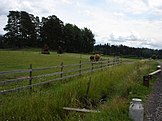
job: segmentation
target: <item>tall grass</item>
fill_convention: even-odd
[[[133,97],[138,97],[144,99],[151,89],[142,86],[142,76],[153,70],[154,62],[146,61],[141,61],[134,64],[127,64],[129,65],[124,64],[120,66],[112,67],[99,72],[92,73],[91,75],[87,75],[82,77],[78,77],[68,80],[63,81],[53,84],[45,85],[38,88],[40,89],[33,89],[33,93],[27,90],[15,93],[5,95],[1,95],[0,99],[1,105],[1,109],[2,109],[0,113],[2,121],[8,120],[12,121],[23,121],[21,120],[30,121],[36,121],[34,120],[41,121],[52,121],[50,120],[57,121],[76,121],[80,120],[85,121],[129,121],[128,114],[128,109],[129,103]],[[85,114],[73,112],[69,112],[62,109],[64,107],[87,108],[101,111],[99,113],[93,114]],[[87,93],[88,82],[89,84],[89,90]]]

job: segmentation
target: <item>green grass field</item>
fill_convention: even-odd
[[[32,64],[34,68],[42,67],[53,66],[61,64],[61,62],[64,62],[64,64],[79,63],[80,59],[82,61],[89,61],[89,55],[77,54],[66,54],[68,53],[58,55],[56,52],[52,52],[48,55],[42,54],[40,54],[40,51],[6,51],[0,51],[0,71],[12,70],[19,69],[24,69],[29,68],[29,65]]]
[[[106,69],[101,71],[95,72],[91,75],[86,75],[81,77],[77,77],[59,82],[58,83],[41,86],[31,92],[28,90],[6,94],[7,95],[0,95],[1,112],[0,113],[2,121],[37,121],[79,121],[77,120],[84,121],[129,121],[128,112],[129,103],[133,97],[137,97],[145,100],[151,89],[146,87],[142,86],[142,82],[143,76],[155,70],[157,64],[155,61],[147,60],[134,60],[133,63],[126,64],[126,63]],[[30,63],[32,63],[34,67],[42,67],[58,65],[62,62],[66,64],[78,63],[80,60],[85,61],[89,61],[89,55],[79,54],[70,54],[66,53],[61,55],[57,55],[54,51],[49,55],[43,55],[38,51],[28,51],[24,50],[22,51],[0,51],[0,71],[2,71],[28,68]],[[62,109],[63,107],[86,108],[100,111],[100,113],[82,113],[72,112],[66,111]],[[91,81],[88,93],[87,92],[87,84],[90,79],[91,76]],[[153,85],[155,79],[151,81],[151,85]]]

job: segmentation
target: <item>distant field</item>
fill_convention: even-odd
[[[29,65],[32,64],[33,66],[33,68],[44,67],[49,66],[53,66],[61,64],[61,62],[65,62],[63,63],[66,64],[79,63],[80,59],[82,61],[89,61],[89,55],[81,54],[76,54],[70,53],[59,54],[59,55],[55,52],[50,52],[50,54],[49,55],[41,54],[40,51],[37,50],[33,51],[28,51],[24,50],[20,51],[2,51],[1,49],[0,54],[0,71],[12,70],[19,69],[24,69],[29,68]]]

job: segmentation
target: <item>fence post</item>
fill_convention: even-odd
[[[31,87],[32,83],[32,64],[30,64],[29,70],[30,68],[29,77],[29,84]],[[29,88],[32,89],[32,87]]]
[[[109,65],[109,57],[107,60],[107,68]]]
[[[115,62],[117,66],[118,64],[118,57],[116,57]]]
[[[101,60],[101,64],[100,68],[102,69],[102,62]]]
[[[89,92],[91,82],[91,76],[87,84],[86,97],[87,100]]]
[[[144,86],[149,87],[149,76],[143,76],[143,84]]]
[[[80,59],[79,71],[80,77],[81,75],[81,68],[82,68],[81,64],[81,60]]]
[[[115,65],[115,56],[113,60],[113,65]]]
[[[120,62],[120,57],[118,57],[117,59],[117,63],[119,66]]]
[[[120,63],[120,57],[118,57],[118,66]]]
[[[63,75],[63,62],[61,62],[61,74],[60,76],[62,79]]]
[[[92,63],[91,67],[92,65],[91,72],[92,74],[93,70],[93,61]]]

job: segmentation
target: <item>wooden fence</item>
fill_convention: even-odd
[[[81,61],[77,64],[64,65],[64,64],[62,61],[60,65],[56,66],[47,67],[41,68],[33,68],[31,63],[28,69],[22,70],[4,71],[0,72],[0,78],[1,76],[0,85],[0,94],[5,94],[7,93],[25,89],[32,89],[33,87],[51,83],[60,80],[62,80],[70,78],[77,76],[80,76],[84,74],[91,73],[98,70],[101,70],[108,67],[120,64],[121,63],[121,59],[117,58],[113,58],[115,59],[110,59],[102,61],[88,62],[81,62]]]
[[[149,75],[143,76],[143,85],[149,88],[149,82],[152,78],[153,75],[156,75],[161,73],[161,69],[159,69],[153,72],[148,74]]]

